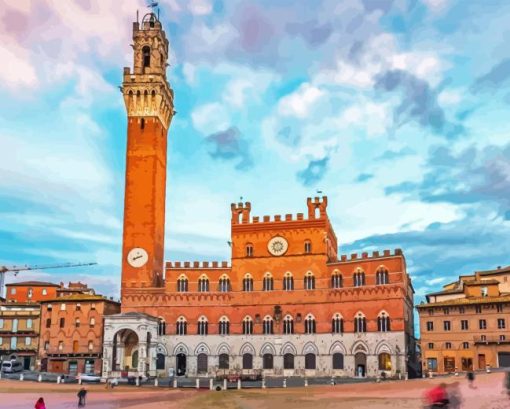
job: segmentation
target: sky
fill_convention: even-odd
[[[165,256],[167,260],[229,260],[230,202],[251,201],[253,216],[306,212],[306,198],[321,190],[329,198],[328,211],[339,241],[339,254],[402,248],[416,292],[416,301],[462,274],[510,264],[510,32],[510,5],[507,1],[399,0],[300,1],[160,0],[160,17],[170,41],[169,81],[174,90],[176,115],[169,130]],[[98,262],[96,266],[20,273],[6,281],[34,279],[57,281],[84,280],[102,294],[119,296],[126,136],[126,115],[120,90],[123,67],[132,65],[131,30],[138,9],[142,15],[149,10],[143,0],[0,0],[0,253],[0,265],[32,265],[71,262]]]

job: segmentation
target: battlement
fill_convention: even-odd
[[[360,261],[364,260],[381,258],[386,257],[402,256],[403,254],[401,249],[397,248],[392,251],[388,249],[383,250],[382,254],[378,251],[373,251],[371,255],[367,252],[363,252],[360,257],[357,253],[352,253],[349,255],[341,255],[339,260],[329,264],[333,264],[339,262],[343,262]]]
[[[325,196],[321,198],[317,197],[313,198],[307,198],[308,214],[308,218],[305,220],[304,213],[290,214],[286,214],[283,216],[279,214],[272,216],[268,215],[251,217],[251,202],[242,203],[242,202],[236,204],[234,203],[231,204],[232,218],[232,225],[247,224],[276,223],[283,223],[310,220],[323,220],[327,218],[326,208],[327,206],[327,197]]]
[[[185,261],[183,262],[179,261],[171,262],[166,262],[165,268],[168,270],[171,269],[191,269],[189,268],[196,269],[225,269],[231,267],[230,263],[226,261],[220,261],[222,262],[214,261],[211,262],[207,261]]]

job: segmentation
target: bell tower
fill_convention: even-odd
[[[127,112],[127,149],[122,258],[122,297],[126,288],[159,287],[163,285],[164,243],[167,143],[167,134],[174,113],[173,92],[166,78],[166,70],[169,48],[169,44],[160,21],[154,13],[147,13],[140,22],[133,23],[133,45],[134,60],[132,70],[128,67],[124,68],[122,91]]]

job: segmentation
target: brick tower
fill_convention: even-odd
[[[133,23],[133,48],[134,58],[133,71],[128,67],[124,68],[123,85],[122,90],[128,117],[127,136],[127,150],[122,260],[122,297],[124,298],[126,287],[160,287],[163,282],[165,206],[167,146],[167,133],[174,113],[173,92],[166,78],[166,73],[169,45],[160,21],[154,13],[148,13],[140,22]]]

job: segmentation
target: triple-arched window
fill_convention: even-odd
[[[252,335],[253,333],[253,321],[251,317],[247,316],[243,319],[242,326],[244,335]]]
[[[364,286],[365,284],[365,274],[362,270],[358,268],[354,274],[353,276],[354,280],[354,285],[355,287]]]
[[[306,290],[310,290],[315,289],[315,278],[312,272],[310,271],[309,271],[305,274],[304,281],[304,287]]]
[[[343,319],[341,315],[337,313],[337,314],[334,315],[332,319],[332,333],[337,334],[342,334],[344,330],[343,327]]]
[[[177,280],[177,291],[180,292],[187,292],[188,290],[188,281],[187,277],[183,274],[179,276]]]
[[[230,286],[230,281],[229,277],[225,274],[224,274],[220,277],[219,282],[219,291],[222,292],[229,292],[231,287]]]
[[[293,273],[287,272],[284,274],[283,281],[283,290],[288,291],[292,291],[294,288],[294,282],[292,274]]]
[[[362,313],[358,313],[354,319],[354,329],[356,333],[362,333],[366,332],[366,318]]]
[[[294,332],[293,318],[289,315],[287,315],[284,317],[283,324],[283,333],[286,334],[293,334]]]
[[[229,335],[230,331],[230,325],[229,321],[227,317],[224,316],[220,318],[219,323],[219,334],[222,335]]]
[[[331,276],[331,287],[334,288],[342,288],[343,284],[342,276],[338,271],[334,271]]]
[[[378,331],[381,332],[388,332],[391,330],[390,325],[390,318],[385,312],[381,312],[379,316],[378,317]]]
[[[312,314],[308,314],[305,319],[304,321],[305,327],[305,334],[315,334],[316,332],[316,322],[314,317]]]
[[[201,292],[209,292],[209,281],[208,277],[204,274],[200,276],[198,282],[198,291]]]
[[[388,270],[383,267],[381,267],[377,270],[376,275],[376,284],[379,285],[389,284],[389,275]]]
[[[176,335],[186,335],[187,333],[187,324],[186,319],[182,316],[180,317],[179,317],[176,323]]]
[[[201,316],[198,321],[197,330],[197,334],[200,335],[207,335],[208,333],[208,322],[206,317],[205,316]]]
[[[272,317],[268,315],[269,316],[265,316],[263,322],[263,334],[267,335],[275,333],[274,332],[273,325],[273,321]]]
[[[263,280],[263,291],[272,291],[274,288],[274,282],[272,274],[270,272],[266,272],[264,275]]]
[[[250,275],[252,274],[246,273],[243,279],[243,291],[249,292],[253,291],[253,277]]]

